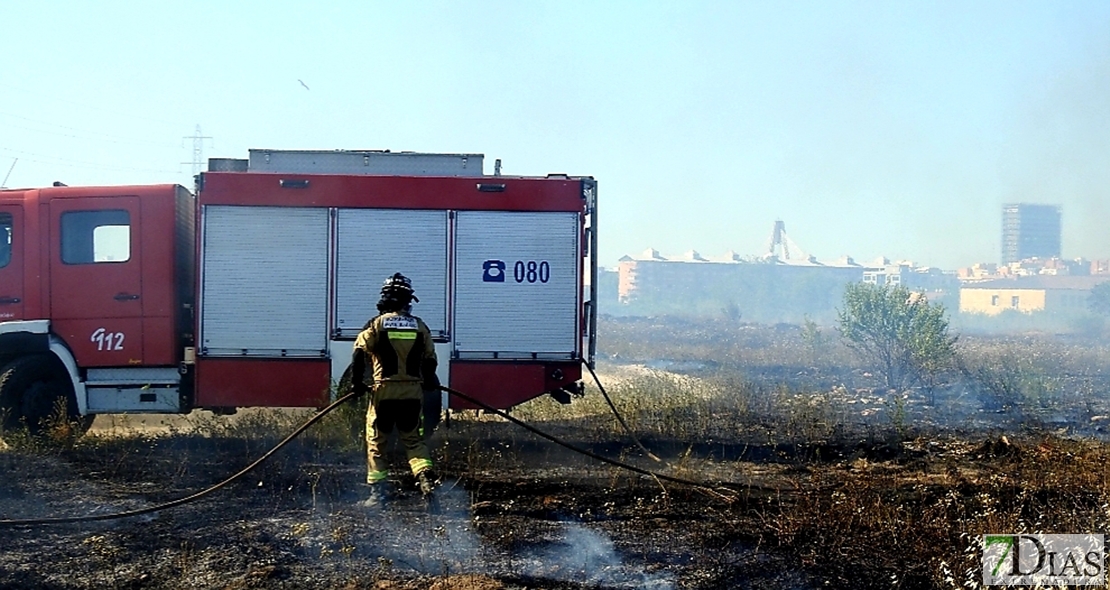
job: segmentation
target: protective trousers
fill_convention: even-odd
[[[385,480],[388,475],[388,467],[383,457],[389,433],[396,427],[401,441],[405,448],[411,472],[415,475],[432,468],[429,450],[424,440],[422,429],[422,403],[420,399],[385,399],[375,401],[368,407],[366,425],[367,457],[368,463],[367,482],[373,484]]]

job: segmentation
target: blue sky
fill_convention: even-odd
[[[950,268],[999,258],[1000,206],[1008,201],[1062,204],[1065,257],[1110,258],[1110,2],[329,2],[269,2],[6,3],[1,9],[0,66],[0,181],[16,158],[7,186],[190,182],[191,136],[198,123],[207,137],[205,157],[245,157],[249,148],[374,149],[485,153],[488,173],[500,157],[506,174],[542,175],[553,171],[595,176],[600,182],[602,264],[652,246],[665,253],[762,253],[776,219],[783,219],[791,239],[819,259],[888,257]]]

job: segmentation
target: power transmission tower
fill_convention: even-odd
[[[196,124],[194,136],[184,136],[183,140],[191,139],[193,142],[193,160],[190,162],[182,162],[182,164],[191,164],[192,168],[192,175],[195,177],[202,172],[204,163],[204,157],[203,153],[205,140],[212,140],[212,136],[203,136],[200,124]]]

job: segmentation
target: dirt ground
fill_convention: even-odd
[[[360,453],[327,451],[296,443],[252,474],[212,496],[186,506],[125,520],[31,528],[0,528],[0,588],[320,588],[402,590],[474,590],[608,588],[708,589],[721,588],[937,587],[936,558],[880,551],[875,540],[928,515],[918,512],[863,526],[863,516],[893,497],[927,508],[952,493],[964,499],[995,493],[989,485],[1006,466],[1035,459],[1028,445],[988,440],[980,444],[952,438],[922,439],[896,444],[878,442],[769,447],[742,440],[699,443],[660,439],[643,441],[664,458],[665,466],[638,455],[629,444],[576,442],[592,451],[681,477],[727,483],[702,489],[662,482],[592,461],[520,432],[515,425],[494,421],[456,422],[435,435],[436,458],[445,480],[430,502],[418,496],[409,477],[396,476],[392,501],[383,512],[359,508],[365,467]],[[190,494],[236,471],[277,441],[180,436],[103,438],[65,450],[7,450],[0,453],[0,519],[108,513],[149,506]],[[965,551],[954,538],[942,551],[954,568]],[[548,428],[574,441],[574,424],[548,424]],[[843,496],[863,503],[844,508]]]
[[[355,505],[364,496],[362,458],[356,453],[324,453],[297,445],[242,481],[194,504],[142,517],[100,523],[0,530],[0,588],[453,588],[473,590],[512,588],[702,588],[726,586],[743,571],[746,585],[759,585],[749,575],[754,565],[776,559],[731,532],[722,521],[733,508],[711,495],[598,466],[537,441],[526,442],[506,433],[508,424],[486,423],[437,434],[437,453],[445,481],[429,503],[419,496],[407,478],[397,476],[390,504],[380,513]],[[97,514],[145,507],[191,493],[237,470],[267,443],[180,437],[170,439],[133,438],[51,452],[10,450],[0,453],[0,516],[7,518]],[[609,445],[594,448],[595,452],[620,452]],[[796,587],[808,587],[805,576],[798,574]],[[485,438],[472,438],[476,429],[488,432]]]

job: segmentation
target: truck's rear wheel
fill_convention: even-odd
[[[52,425],[74,429],[77,436],[84,434],[91,425],[93,416],[79,416],[72,386],[63,369],[53,358],[43,355],[20,357],[0,369],[0,411],[3,415],[2,427],[6,430],[13,430],[25,427],[31,435],[40,435]]]

